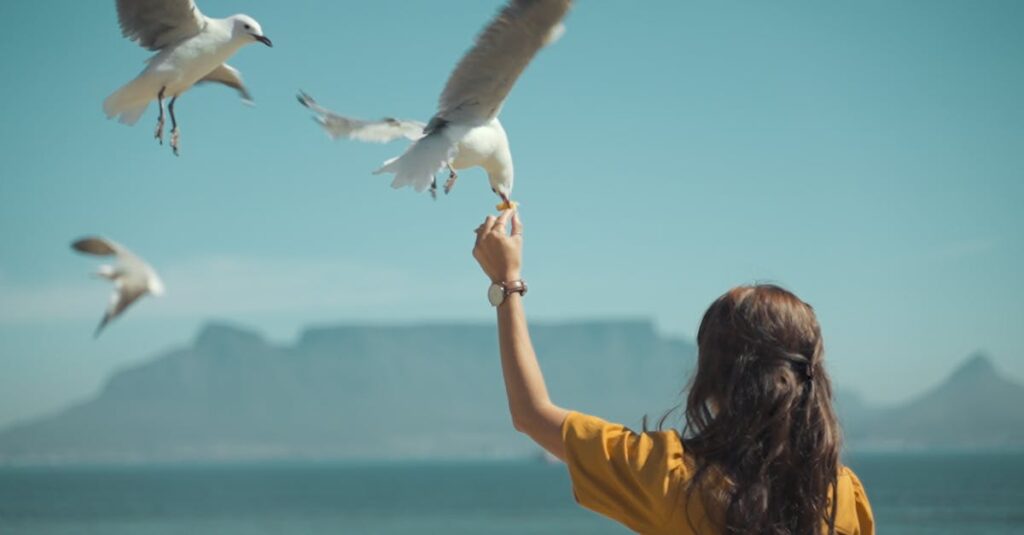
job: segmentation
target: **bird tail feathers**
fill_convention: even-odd
[[[118,117],[120,123],[128,125],[132,125],[136,123],[147,109],[151,98],[147,97],[140,97],[134,89],[132,84],[128,84],[120,89],[105,100],[103,105],[104,111],[108,119]]]
[[[401,156],[388,160],[373,174],[393,173],[395,176],[390,186],[396,189],[411,185],[418,193],[424,191],[434,183],[436,173],[442,169],[451,159],[455,150],[455,145],[440,129],[435,131],[413,143]]]

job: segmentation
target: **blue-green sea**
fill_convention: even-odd
[[[621,534],[629,531],[576,506],[564,466],[524,462],[476,462],[472,463],[254,464],[139,467],[72,467],[0,468],[0,534],[132,534],[308,534],[333,533],[374,534]],[[882,535],[1024,534],[1024,454],[875,454],[854,456],[847,460],[866,485]]]

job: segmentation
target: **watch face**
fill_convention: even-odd
[[[496,306],[500,305],[504,301],[505,297],[504,291],[500,285],[496,284],[492,284],[488,290],[488,299],[491,305]]]

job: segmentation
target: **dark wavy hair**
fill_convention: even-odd
[[[700,496],[709,520],[725,534],[762,535],[816,535],[835,532],[836,501],[829,498],[837,491],[841,442],[840,431],[832,402],[832,387],[823,365],[824,353],[820,328],[812,307],[788,291],[772,284],[737,287],[718,298],[705,313],[698,331],[698,367],[690,385],[686,408],[686,423],[681,436],[685,449],[695,462],[696,470],[687,490],[688,500]]]

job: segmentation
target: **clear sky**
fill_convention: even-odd
[[[731,285],[756,281],[780,282],[814,305],[822,319],[833,379],[878,404],[904,400],[938,383],[969,352],[987,350],[1006,374],[1024,379],[1024,105],[1024,4],[1014,1],[718,2],[578,0],[562,40],[539,56],[514,89],[502,115],[517,163],[515,197],[523,205],[530,318],[652,317],[665,333],[692,337],[704,307]],[[152,140],[155,106],[131,129],[103,118],[100,102],[139,72],[148,53],[120,36],[113,1],[0,2],[0,18],[10,23],[0,35],[0,265],[0,424],[49,411],[92,394],[112,371],[189,341],[203,322],[219,318],[265,331],[272,340],[287,343],[306,325],[344,322],[489,321],[486,284],[470,255],[474,229],[496,203],[480,170],[466,171],[452,194],[435,202],[410,190],[394,191],[370,170],[405,148],[329,141],[293,98],[301,87],[332,108],[361,117],[429,118],[448,72],[498,6],[498,0],[375,0],[371,2],[204,0],[199,5],[209,17],[244,11],[258,19],[276,47],[246,47],[231,62],[244,73],[258,106],[246,108],[226,87],[198,87],[177,103],[183,134],[180,159]],[[109,286],[87,275],[98,263],[69,251],[70,240],[91,232],[107,235],[133,248],[158,268],[169,290],[165,298],[144,300],[94,342],[90,337],[107,301]]]

